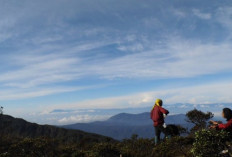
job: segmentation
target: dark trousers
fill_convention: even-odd
[[[163,126],[164,125],[158,125],[160,126],[156,126],[154,127],[155,131],[155,135],[157,139],[157,142],[161,141],[160,140],[160,136],[162,131],[166,137],[167,135],[168,137],[168,134],[166,130]]]

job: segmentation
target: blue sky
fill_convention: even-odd
[[[162,98],[167,105],[172,105],[172,113],[184,112],[196,106],[206,110],[213,110],[211,104],[222,107],[222,103],[232,103],[231,89],[232,85],[232,43],[232,2],[228,0],[223,1],[209,0],[202,1],[196,0],[176,0],[172,1],[162,0],[116,0],[69,0],[65,1],[61,0],[37,1],[25,0],[19,1],[15,0],[9,1],[0,0],[0,7],[0,95],[0,103],[4,108],[5,113],[24,118],[40,123],[56,124],[87,121],[103,119],[116,113],[111,110],[124,109],[130,108],[135,114],[140,107],[142,112],[151,106],[156,98]],[[74,111],[72,112],[51,112],[58,109],[64,111]],[[101,113],[95,113],[99,109]],[[180,109],[185,107],[185,111]],[[207,104],[202,106],[198,104]]]

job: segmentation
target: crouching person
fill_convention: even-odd
[[[209,121],[214,125],[212,126],[211,127],[211,128],[215,128],[219,130],[225,130],[229,132],[230,132],[231,136],[232,134],[232,110],[228,108],[224,108],[222,111],[222,117],[226,119],[227,123],[223,124],[221,122],[221,124],[215,121],[210,120],[212,121]]]
[[[166,128],[166,125],[164,121],[164,117],[168,115],[169,113],[170,112],[162,107],[163,103],[161,99],[157,99],[154,106],[151,111],[151,119],[152,119],[154,123],[155,133],[155,145],[157,145],[160,141],[160,135],[162,131],[165,135],[166,136],[168,136],[168,134],[165,128]]]

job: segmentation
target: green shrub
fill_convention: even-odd
[[[34,139],[26,138],[19,142],[11,145],[10,146],[8,150],[8,155],[11,156],[25,157],[38,156],[42,156],[46,157],[47,156],[55,156],[57,155],[56,151],[57,153],[56,147],[55,149],[56,144],[54,141],[46,138],[42,138],[42,137]]]
[[[178,136],[170,139],[166,139],[166,140],[162,142],[154,148],[152,153],[152,157],[190,157],[192,156],[192,152],[191,154],[190,150],[194,140],[192,137],[178,137]]]
[[[100,144],[95,144],[92,149],[92,154],[96,154],[95,155],[94,157],[119,157],[120,153],[120,152],[116,145],[115,144],[107,143],[98,143]]]
[[[229,133],[225,131],[221,131],[213,130],[214,129],[208,130],[204,129],[195,133],[195,141],[191,150],[195,157],[219,157],[221,152],[226,148],[226,140],[230,139],[229,138]]]
[[[154,147],[154,140],[152,139],[148,139],[138,138],[138,136],[134,135],[130,138],[132,139],[126,139],[122,142],[118,144],[122,155],[124,157],[151,157],[152,155],[152,151]]]

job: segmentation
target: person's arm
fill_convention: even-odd
[[[211,120],[210,119],[210,123],[212,123],[214,125],[218,125],[219,123],[215,121]]]
[[[226,129],[230,127],[231,127],[232,123],[230,120],[229,122],[228,122],[225,124],[218,124],[217,128],[221,130]]]
[[[163,114],[168,115],[169,113],[169,111],[161,107],[160,106],[160,110]]]
[[[210,119],[210,124],[212,124],[212,125],[208,127],[212,129],[220,129],[218,130],[223,129],[224,129],[223,126],[220,126],[220,128],[219,128],[219,124],[221,124],[223,123],[219,121],[219,122],[211,120]],[[223,125],[225,125],[224,123]]]

